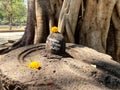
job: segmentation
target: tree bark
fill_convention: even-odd
[[[45,41],[47,37],[46,32],[48,32],[47,24],[48,16],[46,15],[48,15],[46,11],[47,10],[46,7],[47,7],[46,4],[48,0],[43,0],[45,1],[39,0],[35,0],[36,8],[36,25],[37,23],[35,33],[35,38],[34,42],[35,44],[45,42]]]
[[[23,37],[18,45],[19,46],[23,46],[32,44],[43,43],[45,42],[47,37],[50,33],[50,30],[52,26],[57,26],[58,24],[59,32],[61,32],[64,36],[66,41],[68,42],[80,44],[90,47],[100,52],[109,54],[112,52],[111,56],[115,57],[113,58],[120,62],[120,29],[119,31],[120,25],[119,26],[120,20],[120,18],[119,20],[120,14],[120,1],[118,0],[28,0],[29,3],[32,3],[28,5],[28,13],[27,28]],[[112,31],[114,32],[112,34],[110,30],[110,29],[116,29]],[[114,37],[112,38],[108,39],[110,38],[108,37]],[[107,50],[110,49],[112,50]]]
[[[42,43],[46,41],[46,39],[50,32],[51,27],[53,26],[57,26],[58,19],[60,10],[62,6],[62,1],[60,0],[43,0],[45,1],[41,0],[36,0],[36,18],[37,26],[35,32],[35,37],[34,42],[35,44],[40,43]]]
[[[73,43],[75,43],[74,35],[75,33],[77,22],[79,13],[80,7],[82,0],[73,0],[75,1],[71,0],[65,0],[62,7],[59,19],[58,28],[59,26],[59,31],[67,36],[66,38],[69,39],[66,41]]]
[[[15,43],[17,44],[13,46],[18,47],[29,45],[34,43],[35,27],[36,23],[35,10],[35,0],[28,0],[28,12],[27,21],[27,25],[23,36],[22,39],[20,39],[19,43]]]
[[[120,17],[119,19],[120,15],[120,1],[118,0],[116,5],[113,11],[112,18],[113,23],[115,28],[115,41],[116,43],[115,42],[116,48],[116,59],[119,63],[120,61]]]
[[[8,19],[9,17],[9,30],[12,30],[12,14],[9,14]]]
[[[101,0],[99,0],[97,3],[97,0],[87,0],[86,5],[88,6],[86,6],[84,15],[82,25],[80,29],[80,38],[79,36],[80,40],[80,44],[82,44],[86,46],[88,46],[97,50],[104,53],[106,52],[106,43],[109,27],[110,25],[111,15],[116,1],[114,0],[104,0],[104,2]]]

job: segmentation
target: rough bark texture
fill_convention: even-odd
[[[59,31],[64,35],[66,42],[68,42],[80,44],[87,46],[99,51],[100,52],[110,54],[116,61],[120,62],[120,28],[119,30],[120,24],[119,26],[120,21],[119,16],[120,18],[120,0],[32,0],[27,0],[32,3],[31,4],[32,6],[28,8],[28,19],[27,28],[23,37],[20,42],[21,43],[17,43],[18,46],[21,46],[40,43],[45,42],[48,35],[49,35],[51,27],[55,25],[57,26],[58,24]],[[36,19],[33,17],[30,16],[36,16]],[[112,31],[110,30],[113,29]],[[35,34],[35,39],[34,37]]]
[[[0,50],[1,55],[2,54],[10,51],[19,47],[25,46],[27,45],[40,43],[45,42],[47,37],[50,32],[51,27],[53,26],[57,26],[58,22],[59,14],[62,6],[63,0],[28,0],[28,11],[27,22],[27,26],[25,30],[25,32],[23,36],[20,40],[16,42],[11,46],[10,46],[5,49]]]
[[[112,56],[115,61],[116,59],[116,44],[115,33],[115,29],[112,21],[111,19],[111,23],[110,28],[108,34],[107,40],[106,53]]]
[[[68,42],[75,43],[74,35],[75,33],[77,22],[79,13],[80,7],[82,0],[73,0],[75,1],[71,0],[65,0],[62,7],[60,14],[58,26],[59,27],[59,31],[65,35]]]
[[[28,0],[28,13],[27,20],[27,24],[24,35],[23,36],[20,42],[19,44],[18,42],[18,46],[24,46],[29,45],[34,43],[35,27],[36,22],[35,11],[35,0]]]
[[[97,50],[101,52],[104,52],[105,54],[106,50],[106,42],[109,28],[110,24],[110,20],[113,9],[115,4],[115,0],[104,0],[104,2],[101,0],[99,0],[97,3],[97,0],[90,0],[92,1],[87,0],[84,15],[82,24],[80,30],[80,44],[82,44],[88,46]]]
[[[35,43],[40,43],[45,42],[45,41],[47,37],[47,32],[49,32],[49,30],[48,25],[49,27],[48,22],[48,11],[49,7],[48,9],[49,6],[50,8],[48,0],[36,0],[36,4],[35,2],[36,6],[36,21],[37,23],[35,33],[35,38],[34,43],[37,44]]]
[[[96,90],[119,90],[120,88],[120,64],[112,60],[110,56],[100,53],[94,50],[87,47],[75,45],[76,44],[67,44],[66,54],[60,59],[55,58],[53,59],[47,59],[45,56],[44,50],[46,45],[40,44],[36,45],[34,45],[25,47],[12,51],[5,56],[0,60],[0,75],[2,82],[2,87],[6,90],[91,90],[89,89]],[[41,68],[40,70],[34,69],[29,68],[28,66],[29,62],[34,61],[32,60],[36,60],[41,64]]]
[[[103,53],[107,53],[111,55],[112,55],[115,60],[120,61],[120,49],[119,30],[119,16],[120,11],[119,9],[120,5],[120,1],[118,0],[80,0],[75,1],[71,0],[65,0],[63,4],[59,19],[59,24],[58,24],[60,32],[62,32],[65,37],[67,42],[77,43],[90,47]],[[108,36],[108,33],[111,32],[110,30],[113,26],[114,27],[115,33],[114,32]],[[113,23],[112,27],[110,25],[111,22],[114,22]],[[113,38],[109,39],[108,38],[113,36]],[[111,16],[113,17],[111,21]],[[113,46],[110,44],[113,43]],[[107,50],[110,49],[112,50]],[[115,39],[114,37],[115,35]]]
[[[116,46],[116,59],[119,63],[120,61],[120,17],[119,19],[120,15],[120,1],[118,0],[116,5],[113,11],[112,18],[113,23],[115,28],[115,41],[116,43],[115,42]]]
[[[36,28],[35,39],[34,43],[36,44],[37,43],[45,42],[47,37],[50,32],[51,27],[53,26],[57,26],[58,19],[59,15],[62,5],[62,1],[60,0],[36,0],[36,16],[37,24]]]
[[[116,90],[120,90],[120,64],[112,60],[112,57],[101,53],[113,53],[114,58],[120,63],[120,17],[120,0],[63,0],[47,0],[28,0],[28,16],[27,27],[25,33],[23,37],[18,45],[20,46],[29,45],[34,43],[45,42],[45,40],[50,31],[49,31],[51,27],[58,24],[59,30],[65,37],[67,42],[78,43],[90,47],[97,50],[97,51],[91,49],[86,47],[71,44],[67,46],[67,52],[62,58],[48,59],[44,56],[46,56],[45,49],[44,51],[45,46],[40,44],[41,45],[36,45],[24,47],[13,51],[9,53],[1,59],[0,64],[0,70],[1,74],[0,75],[2,82],[2,88],[9,90],[39,90],[78,90],[76,89],[87,90],[91,88],[94,90],[109,90],[111,89]],[[29,62],[34,61],[32,60],[36,60],[40,62],[42,66],[41,70],[35,70],[31,69],[27,66]],[[57,22],[59,18],[59,24]],[[63,1],[63,6],[61,5]],[[109,38],[112,36],[114,38]],[[35,18],[36,15],[36,20]],[[36,26],[36,31],[35,29]],[[34,37],[35,34],[35,39]]]

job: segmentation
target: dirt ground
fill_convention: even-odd
[[[112,60],[112,58],[108,55],[100,53],[92,49],[82,46],[75,45],[69,44],[66,49],[66,53],[61,59],[59,58],[48,59],[45,54],[45,46],[40,44],[36,45],[33,45],[25,47],[20,48],[10,52],[5,56],[4,55],[2,59],[0,62],[0,69],[2,73],[0,74],[2,78],[3,86],[5,88],[11,88],[12,86],[12,90],[19,87],[19,90],[120,90],[120,64]],[[41,65],[41,69],[37,70],[33,69],[30,69],[28,66],[29,62],[34,61],[34,60],[38,61]]]
[[[24,33],[25,32],[0,32],[0,44],[2,44],[8,42],[8,40],[17,40],[21,38]]]

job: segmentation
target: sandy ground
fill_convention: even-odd
[[[2,74],[0,74],[2,78],[1,79],[3,82],[4,88],[8,87],[8,88],[12,87],[12,89],[7,89],[10,90],[14,90],[19,86],[21,90],[120,90],[120,64],[119,64],[111,59],[111,57],[105,54],[100,53],[92,49],[86,47],[69,44],[70,45],[66,45],[67,47],[66,51],[66,55],[61,58],[56,58],[56,57],[48,59],[46,56],[45,49],[45,45],[39,44],[35,45],[33,45],[25,47],[22,47],[12,51],[5,56],[0,62],[0,69],[2,72]],[[41,68],[39,69],[33,69],[28,67],[29,63],[34,60],[41,64]]]
[[[0,49],[5,47],[2,45],[1,44],[8,42],[8,40],[16,40],[20,38],[21,38],[24,33],[25,32],[0,32],[0,48]],[[3,56],[4,58],[4,55],[0,55],[0,61]]]
[[[3,32],[1,33],[0,34],[0,44],[7,42],[9,40],[15,40],[21,38],[24,33],[25,32]]]
[[[3,56],[4,58],[4,55],[0,55],[0,61]]]

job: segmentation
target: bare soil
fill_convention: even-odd
[[[90,48],[78,45],[71,44],[67,44],[66,52],[67,53],[62,56],[62,58],[57,58],[49,59],[46,57],[45,46],[44,44],[37,44],[39,45],[35,45],[23,47],[12,51],[5,55],[0,61],[0,67],[1,75],[0,73],[2,83],[2,87],[6,90],[120,90],[120,64],[112,60],[112,58],[108,55],[100,53]],[[41,69],[32,69],[28,67],[28,64],[32,61],[38,61],[41,65]]]

